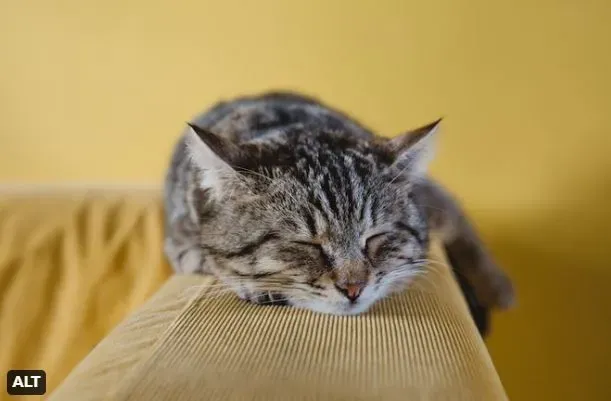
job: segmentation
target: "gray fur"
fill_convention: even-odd
[[[456,202],[424,174],[437,122],[392,139],[378,137],[362,125],[341,113],[313,99],[290,93],[269,93],[218,104],[194,120],[176,146],[166,179],[165,192],[166,229],[165,252],[176,272],[214,274],[244,299],[259,303],[281,303],[327,313],[354,314],[365,312],[373,303],[394,291],[403,289],[416,275],[425,272],[430,229],[439,231],[447,249],[459,258],[455,267],[472,283],[481,302],[488,306],[509,306],[513,296],[510,282],[492,261]]]

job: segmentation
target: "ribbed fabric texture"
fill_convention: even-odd
[[[120,326],[90,354],[52,397],[52,401],[75,401],[114,400],[118,401],[165,400],[187,401],[210,400],[507,400],[506,396],[484,345],[467,313],[466,307],[448,270],[438,267],[427,279],[416,284],[411,290],[380,303],[368,314],[351,317],[330,316],[286,307],[263,307],[247,304],[224,292],[218,293],[213,279],[194,276],[177,276],[171,279],[157,296]]]
[[[51,401],[208,400],[506,400],[503,388],[488,354],[471,321],[459,292],[442,259],[431,264],[431,273],[409,291],[379,304],[369,314],[353,317],[327,316],[289,308],[251,306],[226,293],[220,293],[214,279],[198,276],[173,276],[146,304],[142,304],[170,275],[162,254],[162,223],[158,191],[70,191],[14,194],[0,193],[0,367],[4,372],[10,369],[46,369]],[[0,400],[20,399],[0,391]],[[68,375],[55,393],[53,389]]]

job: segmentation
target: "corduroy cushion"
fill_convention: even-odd
[[[380,303],[369,314],[353,317],[330,316],[284,307],[263,307],[246,304],[223,291],[212,278],[197,276],[174,276],[146,305],[120,325],[80,364],[49,399],[53,401],[142,400],[171,400],[175,401],[218,400],[506,400],[506,395],[485,347],[469,317],[466,305],[447,267],[436,267],[427,279],[417,283],[412,289]]]
[[[4,376],[9,369],[44,369],[47,374],[47,390],[52,391],[70,372],[114,327],[155,293],[171,274],[162,252],[162,229],[160,189],[104,188],[93,190],[85,188],[2,188],[0,192],[0,374]],[[3,387],[0,393],[0,400],[14,400]]]

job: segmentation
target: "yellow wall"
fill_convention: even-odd
[[[117,181],[160,181],[172,143],[188,118],[221,97],[275,88],[302,89],[350,111],[388,136],[443,115],[447,117],[433,174],[459,194],[500,260],[516,279],[520,297],[518,310],[497,317],[490,349],[509,393],[513,400],[611,400],[609,369],[611,361],[611,257],[609,246],[611,179],[611,1],[605,0],[335,1],[203,1],[183,2],[131,0],[69,1],[3,0],[0,4],[0,182]]]

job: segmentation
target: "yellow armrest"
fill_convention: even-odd
[[[225,292],[219,294],[214,278],[198,276],[175,276],[141,309],[125,321],[86,358],[52,396],[50,401],[141,400],[194,401],[199,400],[392,400],[506,400],[506,395],[484,345],[468,313],[467,308],[449,271],[437,269],[435,273],[412,289],[380,303],[365,315],[348,317],[324,315],[286,307],[250,305]]]

